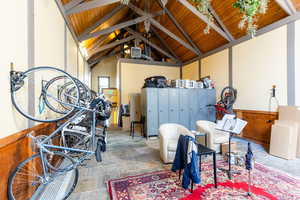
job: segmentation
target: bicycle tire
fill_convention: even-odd
[[[52,105],[48,99],[47,95],[43,95],[43,96],[45,103],[49,109],[50,108],[53,111],[60,114],[66,114],[69,110],[70,112],[70,108],[68,108],[62,103],[59,104],[67,111],[63,112],[55,108],[56,107]],[[47,94],[47,91],[52,84],[61,79],[67,77],[65,76],[58,76],[54,78],[47,82],[46,86],[45,84],[45,90]],[[58,91],[58,99],[61,101],[63,101],[62,96],[61,98],[62,92],[65,88],[71,84],[72,84],[72,82],[68,82],[61,86],[61,87]],[[79,85],[76,79],[74,78],[73,78],[78,87],[79,89]],[[80,88],[79,90],[79,97],[80,95]],[[67,102],[67,103],[72,104],[71,102]],[[80,96],[79,99],[81,98]]]
[[[32,195],[28,194],[28,190],[24,191],[26,190],[21,190],[21,192],[24,192],[29,195],[25,199],[23,195],[21,198],[16,198],[16,193],[15,195],[13,191],[14,187],[13,184],[16,176],[18,172],[25,168],[26,164],[33,160],[41,157],[40,154],[36,154],[32,156],[21,162],[14,170],[9,177],[8,182],[8,199],[11,200],[26,200],[31,199]],[[70,185],[70,186],[61,199],[62,200],[66,200],[71,194],[74,190],[78,182],[79,172],[77,168],[73,168],[74,172],[73,173],[73,181]],[[44,185],[39,185],[40,188],[40,186],[47,187],[50,183],[56,184],[52,181],[47,183],[41,183]],[[73,159],[68,156],[65,155],[66,159],[67,157],[72,163],[76,162]],[[29,184],[28,183],[26,189],[28,189],[28,187],[33,186],[34,182],[33,182]],[[60,152],[54,152],[52,153],[59,154],[63,154]],[[52,175],[58,174],[58,172],[54,172]],[[25,179],[25,183],[26,181],[29,183],[29,179]],[[23,188],[18,185],[17,189]],[[29,164],[30,167],[32,167],[32,162],[31,165]],[[69,171],[65,173],[69,173],[71,171]],[[62,173],[59,174],[63,175]],[[39,162],[39,160],[36,161]],[[34,176],[33,176],[31,177],[36,177]]]
[[[15,97],[16,90],[15,92],[12,88],[12,80],[11,82],[11,95],[12,103],[18,112],[25,117],[33,121],[42,122],[54,122],[62,120],[69,116],[76,108],[74,107],[69,111],[61,116],[54,119],[38,119],[30,115],[23,111],[21,107],[17,104]],[[57,71],[64,74],[65,75],[72,81],[73,81],[74,85],[75,85],[78,96],[76,102],[74,103],[78,104],[80,99],[79,96],[79,90],[78,86],[71,75],[64,71],[60,69],[54,67],[46,66],[42,66],[38,67],[35,67],[28,70],[21,74],[23,74],[26,78],[26,74],[32,73],[35,69],[36,71],[45,69]]]

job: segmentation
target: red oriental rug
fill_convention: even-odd
[[[211,162],[206,162],[202,164],[202,174],[201,172],[202,183],[194,187],[194,192],[192,193],[188,190],[184,190],[181,186],[181,182],[178,178],[178,174],[170,171],[160,171],[134,176],[111,180],[108,183],[109,192],[112,200],[173,200],[177,199],[186,200],[197,200],[201,199],[206,200],[241,200],[246,199],[269,200],[300,200],[300,180],[293,178],[282,172],[272,169],[260,164],[256,163],[255,168],[252,173],[252,177],[253,185],[251,186],[252,196],[251,198],[246,196],[248,187],[247,182],[248,178],[247,171],[239,167],[234,166],[234,170],[238,170],[242,174],[234,175],[233,181],[229,181],[224,171],[217,171],[218,182],[218,188],[214,188],[213,181],[213,168]],[[226,163],[220,160],[217,164],[218,167],[227,167]]]

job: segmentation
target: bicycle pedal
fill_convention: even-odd
[[[82,163],[78,166],[85,167],[87,166],[87,163]]]

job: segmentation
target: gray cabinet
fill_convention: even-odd
[[[179,90],[176,88],[171,88],[169,89],[168,102],[169,118],[168,122],[171,123],[178,123],[179,121]]]
[[[169,119],[169,107],[168,109],[169,101],[168,96],[169,96],[167,88],[161,88],[163,89],[158,89],[158,115],[159,125],[166,123],[168,123]]]
[[[157,131],[159,126],[158,117],[158,89],[156,88],[146,88],[142,94],[142,109],[143,109],[142,113],[145,117],[146,119],[145,126],[147,138],[149,136],[153,136],[157,135]],[[156,120],[151,120],[154,119]]]
[[[161,124],[168,123],[177,123],[182,125],[186,127],[191,130],[196,130],[195,124],[197,120],[204,120],[215,121],[215,109],[213,105],[216,103],[216,93],[214,89],[195,89],[173,88],[143,88],[142,91],[142,115],[145,116],[146,121],[145,124],[145,131],[147,137],[152,136],[158,136],[158,129]]]
[[[189,112],[189,93],[188,95],[189,90],[181,88],[179,90],[179,123],[180,121],[182,125],[188,128],[190,127]]]

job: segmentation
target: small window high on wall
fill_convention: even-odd
[[[102,89],[105,88],[110,88],[110,77],[108,76],[99,76],[98,79],[98,92],[101,93],[102,93]]]

